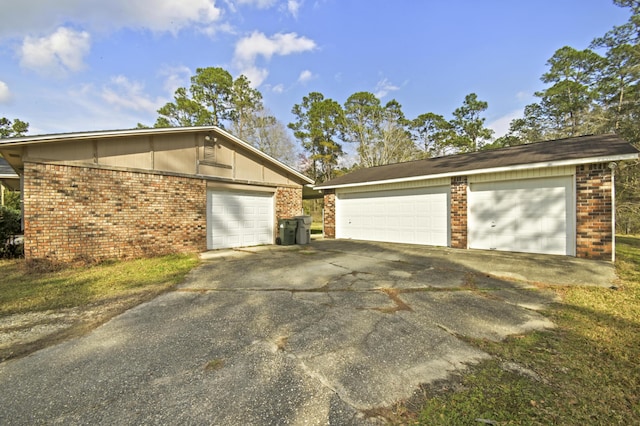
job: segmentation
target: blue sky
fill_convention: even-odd
[[[177,87],[189,85],[189,78],[198,67],[221,66],[236,76],[244,73],[263,94],[266,107],[285,125],[294,119],[290,109],[312,90],[342,103],[355,91],[372,91],[384,102],[396,98],[409,119],[431,111],[448,117],[461,104],[466,94],[473,92],[490,105],[485,115],[488,125],[503,135],[511,119],[521,115],[524,106],[534,101],[533,92],[544,88],[539,79],[555,50],[566,45],[580,49],[588,47],[592,39],[628,20],[628,10],[615,6],[611,0],[275,0],[0,0],[0,116],[30,122],[30,134],[133,128],[139,122],[152,126],[157,116],[156,110],[170,99]]]

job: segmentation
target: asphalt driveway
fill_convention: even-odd
[[[465,336],[498,341],[510,335],[553,326],[539,311],[554,300],[553,292],[537,289],[531,282],[609,285],[614,277],[611,264],[567,258],[426,248],[414,246],[326,240],[306,246],[268,247],[208,253],[202,266],[193,271],[178,289],[122,314],[88,335],[37,352],[27,357],[0,364],[0,424],[280,424],[368,424],[377,422],[362,413],[411,397],[421,383],[433,382],[490,356],[464,341]]]

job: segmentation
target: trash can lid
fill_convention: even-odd
[[[299,221],[304,223],[306,225],[310,225],[312,222],[312,216],[302,215],[300,216],[296,216],[295,219]]]

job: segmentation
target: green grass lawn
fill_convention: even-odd
[[[399,424],[452,425],[475,425],[486,424],[509,425],[623,425],[640,424],[640,237],[618,236],[617,241],[617,256],[616,267],[620,280],[616,289],[585,287],[552,287],[561,297],[561,301],[543,313],[555,322],[557,329],[510,337],[507,341],[498,343],[481,340],[468,341],[494,356],[492,360],[471,368],[468,373],[456,377],[450,381],[427,386],[414,399],[396,407],[386,415]],[[505,365],[519,365],[526,374],[512,372]]]
[[[171,288],[184,279],[184,276],[199,262],[196,255],[171,255],[162,257],[123,261],[105,262],[97,265],[68,268],[52,272],[43,272],[29,270],[24,260],[0,260],[0,316],[20,313],[70,308],[143,295],[152,296]]]

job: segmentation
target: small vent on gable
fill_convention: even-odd
[[[214,138],[206,137],[204,143],[204,160],[209,161],[216,161],[216,139]]]

